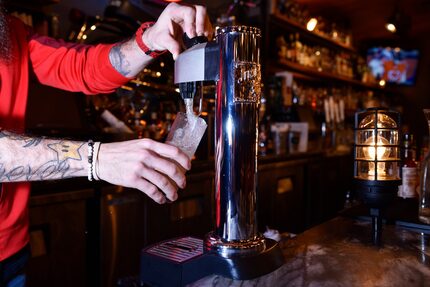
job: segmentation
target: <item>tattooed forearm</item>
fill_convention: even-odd
[[[144,67],[146,67],[153,59],[153,58],[145,54],[136,42],[135,36],[123,42],[117,44],[112,47],[109,53],[109,58],[110,62],[115,69],[121,74],[126,77],[130,78],[134,77],[140,73]]]
[[[11,169],[7,170],[1,162],[0,165],[0,182],[30,181],[44,180],[53,179],[61,179],[73,177],[76,173],[83,169],[76,170],[72,170],[69,164],[65,161],[59,162],[55,160],[54,161],[50,161],[40,166],[33,169],[32,167],[28,166],[18,166]]]
[[[60,179],[72,177],[85,176],[88,164],[86,160],[87,154],[86,143],[77,141],[55,139],[35,138],[19,135],[4,131],[0,131],[0,182],[11,182],[24,181],[47,180]]]
[[[110,50],[109,57],[111,63],[114,68],[121,74],[126,77],[130,76],[131,72],[131,65],[124,52],[125,47],[127,44],[126,42],[124,43],[120,43],[116,45]]]
[[[33,146],[36,146],[40,144],[40,142],[45,138],[43,137],[30,137],[22,135],[16,134],[6,131],[0,131],[0,139],[5,138],[16,141],[22,141],[22,145],[25,149],[26,148]]]
[[[26,144],[22,147],[27,147],[36,146],[40,144],[40,142],[44,139],[42,138],[29,138],[25,140],[24,140]]]

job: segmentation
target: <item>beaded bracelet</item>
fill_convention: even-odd
[[[89,139],[88,144],[88,180],[91,181],[96,180],[100,180],[100,178],[97,173],[96,170],[98,158],[98,154],[100,147],[101,143],[99,142],[95,142]]]
[[[93,167],[93,160],[94,146],[94,142],[91,140],[89,140],[88,143],[88,179],[89,181],[93,181],[94,177],[93,176],[92,165]]]

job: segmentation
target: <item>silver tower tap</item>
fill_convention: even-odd
[[[258,111],[261,89],[260,46],[261,34],[259,29],[245,26],[234,26],[217,29],[216,42],[198,44],[180,54],[175,63],[175,83],[185,88],[184,83],[203,81],[217,81],[217,87],[215,121],[215,191],[216,229],[205,237],[205,250],[214,252],[224,257],[231,257],[256,254],[265,250],[265,239],[258,233],[257,224],[257,197],[256,193],[257,179],[257,153]]]
[[[258,112],[261,84],[260,59],[260,29],[242,26],[220,28],[217,32],[216,42],[200,43],[181,53],[175,63],[175,83],[179,84],[182,97],[189,100],[195,93],[193,86],[196,82],[207,81],[216,81],[215,144],[215,201],[216,219],[215,230],[206,235],[204,240],[188,236],[158,243],[144,249],[141,254],[141,264],[140,281],[151,285],[164,286],[184,286],[211,274],[216,274],[237,280],[249,280],[272,272],[284,264],[284,258],[279,244],[274,240],[262,237],[257,230],[257,156]]]

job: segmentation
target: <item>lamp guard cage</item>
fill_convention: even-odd
[[[354,178],[359,181],[366,181],[366,185],[380,185],[381,181],[389,184],[389,181],[398,183],[401,179],[400,156],[400,126],[401,122],[399,113],[395,111],[391,111],[385,108],[370,108],[366,110],[355,114],[354,145]],[[373,131],[375,137],[373,146],[376,150],[379,147],[395,148],[396,152],[396,156],[388,159],[379,159],[375,151],[375,156],[373,160],[361,158],[358,157],[358,149],[365,147],[372,147],[372,145],[357,143],[359,133],[366,131]],[[383,180],[378,177],[378,169],[377,167],[378,163],[386,163],[389,162],[397,162],[397,177],[390,180]],[[359,177],[359,170],[358,166],[360,162],[374,162],[374,180],[366,179]],[[388,144],[378,145],[379,131],[397,131],[397,140],[395,144]],[[378,119],[380,114],[386,115],[396,122],[396,127],[378,127]],[[361,128],[359,127],[362,120],[371,115],[374,115],[375,122],[373,128]]]

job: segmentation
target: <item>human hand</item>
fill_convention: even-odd
[[[191,168],[190,159],[177,147],[147,139],[139,139],[122,142],[101,144],[96,169],[100,178],[113,184],[139,189],[158,203],[162,204],[166,202],[166,198],[171,201],[177,200],[177,192],[178,188],[184,188],[186,183],[185,172]]]
[[[185,32],[189,38],[203,35],[210,39],[212,37],[213,29],[204,6],[198,5],[182,5],[174,3],[170,3],[165,9],[159,17],[156,23],[151,27],[146,29],[143,35],[143,42],[152,50],[159,51],[168,49],[172,53],[174,60],[178,56],[182,49],[181,46],[183,33]]]

